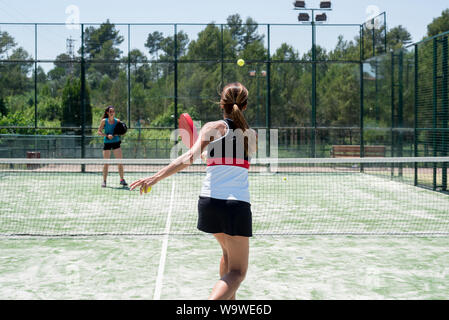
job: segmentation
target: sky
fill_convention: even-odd
[[[224,1],[212,0],[173,0],[169,1],[153,0],[140,1],[134,0],[121,1],[109,0],[42,0],[38,1],[20,0],[0,0],[0,22],[65,22],[69,16],[65,10],[73,4],[79,8],[80,23],[100,23],[109,18],[112,22],[121,23],[208,23],[213,21],[217,23],[225,23],[228,16],[238,12],[244,18],[250,16],[259,23],[297,23],[297,13],[293,9],[293,0],[228,0]],[[370,12],[370,6],[376,6],[381,12],[386,11],[389,27],[400,25],[406,26],[415,41],[421,40],[426,32],[426,26],[445,9],[449,7],[449,2],[445,0],[430,0],[426,2],[419,0],[333,0],[333,12],[328,14],[330,23],[361,23],[369,18]],[[319,0],[306,1],[307,7],[319,7]]]
[[[38,1],[20,0],[0,0],[0,31],[7,31],[14,36],[18,43],[33,55],[35,50],[34,41],[34,27],[1,25],[6,22],[57,23],[75,22],[86,23],[101,23],[108,19],[114,23],[226,23],[226,18],[232,14],[239,13],[242,18],[251,17],[260,24],[287,24],[298,25],[297,17],[298,11],[293,10],[293,0],[228,0],[224,1],[212,0],[173,0],[169,1],[153,0],[140,1],[134,0],[121,1],[109,0],[42,0]],[[428,0],[424,6],[422,0],[333,0],[333,11],[328,13],[329,23],[336,24],[342,23],[359,24],[367,20],[376,12],[387,12],[388,29],[402,24],[411,33],[413,41],[419,41],[427,34],[426,26],[436,17],[440,16],[443,10],[449,8],[449,0]],[[66,39],[70,37],[79,38],[79,31],[69,29],[65,26],[52,27],[39,27],[37,51],[39,59],[55,59],[55,52],[64,52],[66,48]],[[283,42],[290,42],[300,50],[307,50],[311,47],[310,30],[305,26],[299,30],[295,27],[271,27],[271,47],[277,47]],[[359,32],[357,27],[339,28],[319,28],[317,35],[318,44],[330,49],[334,47],[338,35],[343,34],[346,40],[352,40]],[[145,50],[143,44],[151,28],[136,27],[132,30],[131,47]],[[182,27],[192,40],[203,27],[186,26]],[[127,40],[127,30],[125,26],[119,28],[125,39],[121,49],[126,52]],[[174,33],[172,26],[153,28],[166,34]],[[307,7],[319,7],[319,0],[307,0]],[[260,27],[260,33],[264,34],[266,27]],[[75,51],[77,46],[75,41]]]

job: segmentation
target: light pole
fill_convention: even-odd
[[[317,126],[316,115],[316,106],[317,102],[316,87],[316,69],[317,65],[316,56],[316,22],[323,22],[327,21],[327,17],[326,13],[318,14],[315,17],[315,11],[332,11],[331,1],[320,1],[320,8],[306,8],[305,1],[294,1],[294,10],[307,11],[311,11],[312,19],[310,23],[310,17],[308,13],[303,12],[299,13],[298,17],[298,21],[305,24],[311,24],[312,28],[312,93],[311,102],[312,106],[311,121],[312,128],[311,147],[311,157],[314,158],[316,157],[316,148],[315,143]]]

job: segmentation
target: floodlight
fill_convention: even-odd
[[[300,13],[298,16],[298,21],[303,22],[308,22],[310,19],[310,17],[308,13]]]
[[[331,1],[321,1],[320,6],[321,9],[330,9],[331,7]]]
[[[321,13],[323,14],[317,14],[316,17],[316,21],[319,22],[323,22],[327,21],[327,17],[325,13]]]
[[[305,8],[305,1],[295,1],[294,4],[295,7],[298,8]]]

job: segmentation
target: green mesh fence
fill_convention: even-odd
[[[277,129],[279,157],[330,157],[334,145],[374,146],[385,147],[385,156],[444,156],[448,154],[447,113],[447,64],[448,56],[447,34],[432,38],[402,50],[386,54],[386,15],[382,14],[361,25],[246,24],[242,23],[212,24],[88,24],[68,28],[63,24],[0,24],[3,47],[0,56],[0,157],[24,157],[30,151],[40,152],[42,157],[101,157],[101,140],[95,135],[106,105],[115,105],[118,117],[130,127],[123,145],[129,158],[167,158],[174,144],[170,132],[177,127],[177,117],[184,112],[190,113],[199,126],[222,116],[217,104],[220,91],[224,84],[235,81],[243,82],[250,91],[249,106],[246,116],[250,125],[256,129]],[[434,188],[447,184],[444,166],[440,171],[436,168]],[[247,63],[241,68],[235,62],[242,57]],[[311,36],[315,30],[315,47]],[[66,98],[71,89],[75,94]],[[86,89],[81,93],[81,82]]]
[[[251,128],[278,130],[280,157],[329,157],[332,144],[360,144],[360,92],[359,67],[363,51],[363,42],[372,38],[362,36],[360,24],[318,24],[314,26],[298,24],[247,24],[236,21],[225,24],[118,24],[109,23],[68,26],[61,24],[0,24],[0,31],[5,44],[0,51],[0,111],[0,157],[23,157],[28,152],[40,152],[42,157],[101,157],[101,141],[95,137],[105,106],[115,105],[117,117],[126,122],[129,128],[123,148],[127,148],[127,157],[167,157],[174,142],[170,140],[172,130],[176,128],[178,115],[187,111],[199,125],[222,117],[218,103],[220,90],[229,82],[240,81],[248,88],[250,95],[246,116]],[[247,64],[240,68],[235,62],[242,57]],[[312,42],[312,30],[316,36]]]
[[[449,82],[448,71],[448,37],[447,33],[420,42],[403,49],[369,59],[365,62],[364,89],[364,138],[365,144],[383,144],[387,146],[387,154],[393,157],[404,157],[408,156],[425,157],[447,156],[449,149],[449,131],[448,126],[449,118],[448,103]],[[437,164],[427,164],[433,171],[432,179],[425,179],[417,175],[415,183],[437,190],[447,190],[447,163]],[[392,175],[403,175],[401,166],[392,168]]]
[[[449,84],[448,62],[449,58],[448,41],[448,34],[446,33],[415,45],[416,71],[416,151],[417,155],[422,156],[427,154],[433,156],[441,155],[445,156],[449,154],[449,101],[448,96],[449,88]],[[424,183],[435,189],[440,188],[447,191],[447,163],[443,163],[441,166],[433,165],[433,180]]]
[[[383,54],[387,52],[387,30],[386,13],[384,12],[372,18],[367,21],[362,25],[364,42],[364,47],[363,45],[364,53],[364,59],[374,57]]]

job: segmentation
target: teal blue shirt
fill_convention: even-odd
[[[108,118],[106,118],[105,121],[105,128],[104,126],[105,134],[108,135],[113,135],[114,133],[114,129],[116,125],[118,122],[118,120],[114,118],[114,124],[110,124]],[[104,137],[104,143],[116,143],[120,141],[120,137],[118,136],[114,136],[111,140],[106,137]]]

